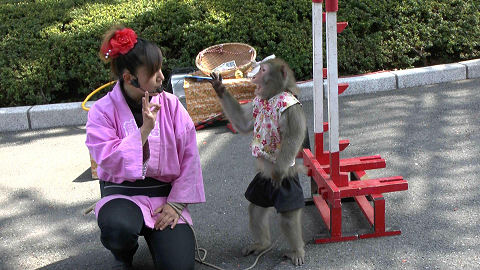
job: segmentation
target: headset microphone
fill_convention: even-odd
[[[137,78],[136,78],[132,80],[131,81],[131,85],[137,88],[139,88],[144,91],[145,91],[144,89],[140,87],[139,83]],[[148,91],[150,93],[159,93],[163,92],[163,89],[164,88],[160,87],[156,89],[152,92]]]
[[[160,88],[159,86],[156,90],[155,88],[155,92],[160,93],[162,93],[164,90],[162,86]]]
[[[131,85],[133,85],[135,87],[139,88],[143,90],[140,86],[138,80],[139,79],[133,79],[135,80],[131,80]]]

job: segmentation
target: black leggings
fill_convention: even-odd
[[[174,229],[166,228],[162,231],[149,228],[145,226],[142,213],[139,207],[131,201],[126,199],[113,199],[105,204],[100,210],[98,214],[98,222],[101,232],[101,241],[104,246],[112,252],[116,259],[124,262],[127,264],[131,264],[134,255],[138,247],[138,236],[141,235],[145,238],[152,256],[156,269],[194,269],[195,259],[194,260],[195,248],[193,232],[187,224],[177,224]]]

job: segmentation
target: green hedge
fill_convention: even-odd
[[[350,26],[339,36],[339,62],[340,70],[347,74],[354,74],[383,69],[398,69],[448,63],[462,60],[478,58],[480,54],[480,2],[476,0],[407,0],[401,1],[373,0],[371,1],[340,1],[341,6],[346,12],[339,12],[341,19],[348,21]]]
[[[89,92],[111,79],[108,68],[96,57],[102,35],[112,24],[123,24],[134,29],[139,35],[158,44],[165,54],[164,73],[168,76],[172,69],[183,67],[194,67],[194,60],[199,51],[211,45],[227,42],[244,42],[256,48],[259,59],[272,54],[282,57],[292,66],[298,80],[312,79],[311,0],[241,0],[165,0],[161,1],[87,0],[24,0],[0,0],[0,107],[76,101],[82,101]],[[338,39],[339,72],[342,76],[386,69],[399,69],[480,58],[480,5],[477,0],[408,0],[402,1],[380,0],[339,0],[338,21],[348,21],[349,25]]]

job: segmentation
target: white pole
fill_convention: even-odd
[[[323,113],[323,52],[322,47],[323,47],[322,24],[322,3],[312,2],[312,23],[313,45],[313,88],[314,122],[314,133],[323,133],[323,120],[324,122]]]
[[[329,149],[330,153],[339,152],[339,121],[338,98],[338,74],[337,51],[337,12],[326,12],[326,32],[327,54],[327,77],[328,99],[328,103],[329,143]]]

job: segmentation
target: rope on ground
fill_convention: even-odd
[[[198,259],[196,256],[195,260],[203,264],[218,270],[226,270],[210,263],[206,262],[205,259],[207,255],[207,250],[203,248],[198,247],[198,243],[195,231],[192,225],[185,219],[181,213],[180,209],[172,203],[168,202],[168,203],[177,213],[182,220],[191,228],[194,235],[195,245],[195,249],[197,253],[198,257]],[[263,251],[258,255],[257,255],[256,259],[253,264],[249,267],[242,270],[249,270],[254,268],[258,262],[261,256],[270,251],[273,247],[275,243],[273,243],[270,247]],[[200,251],[204,252],[204,256],[203,257],[200,255]]]

